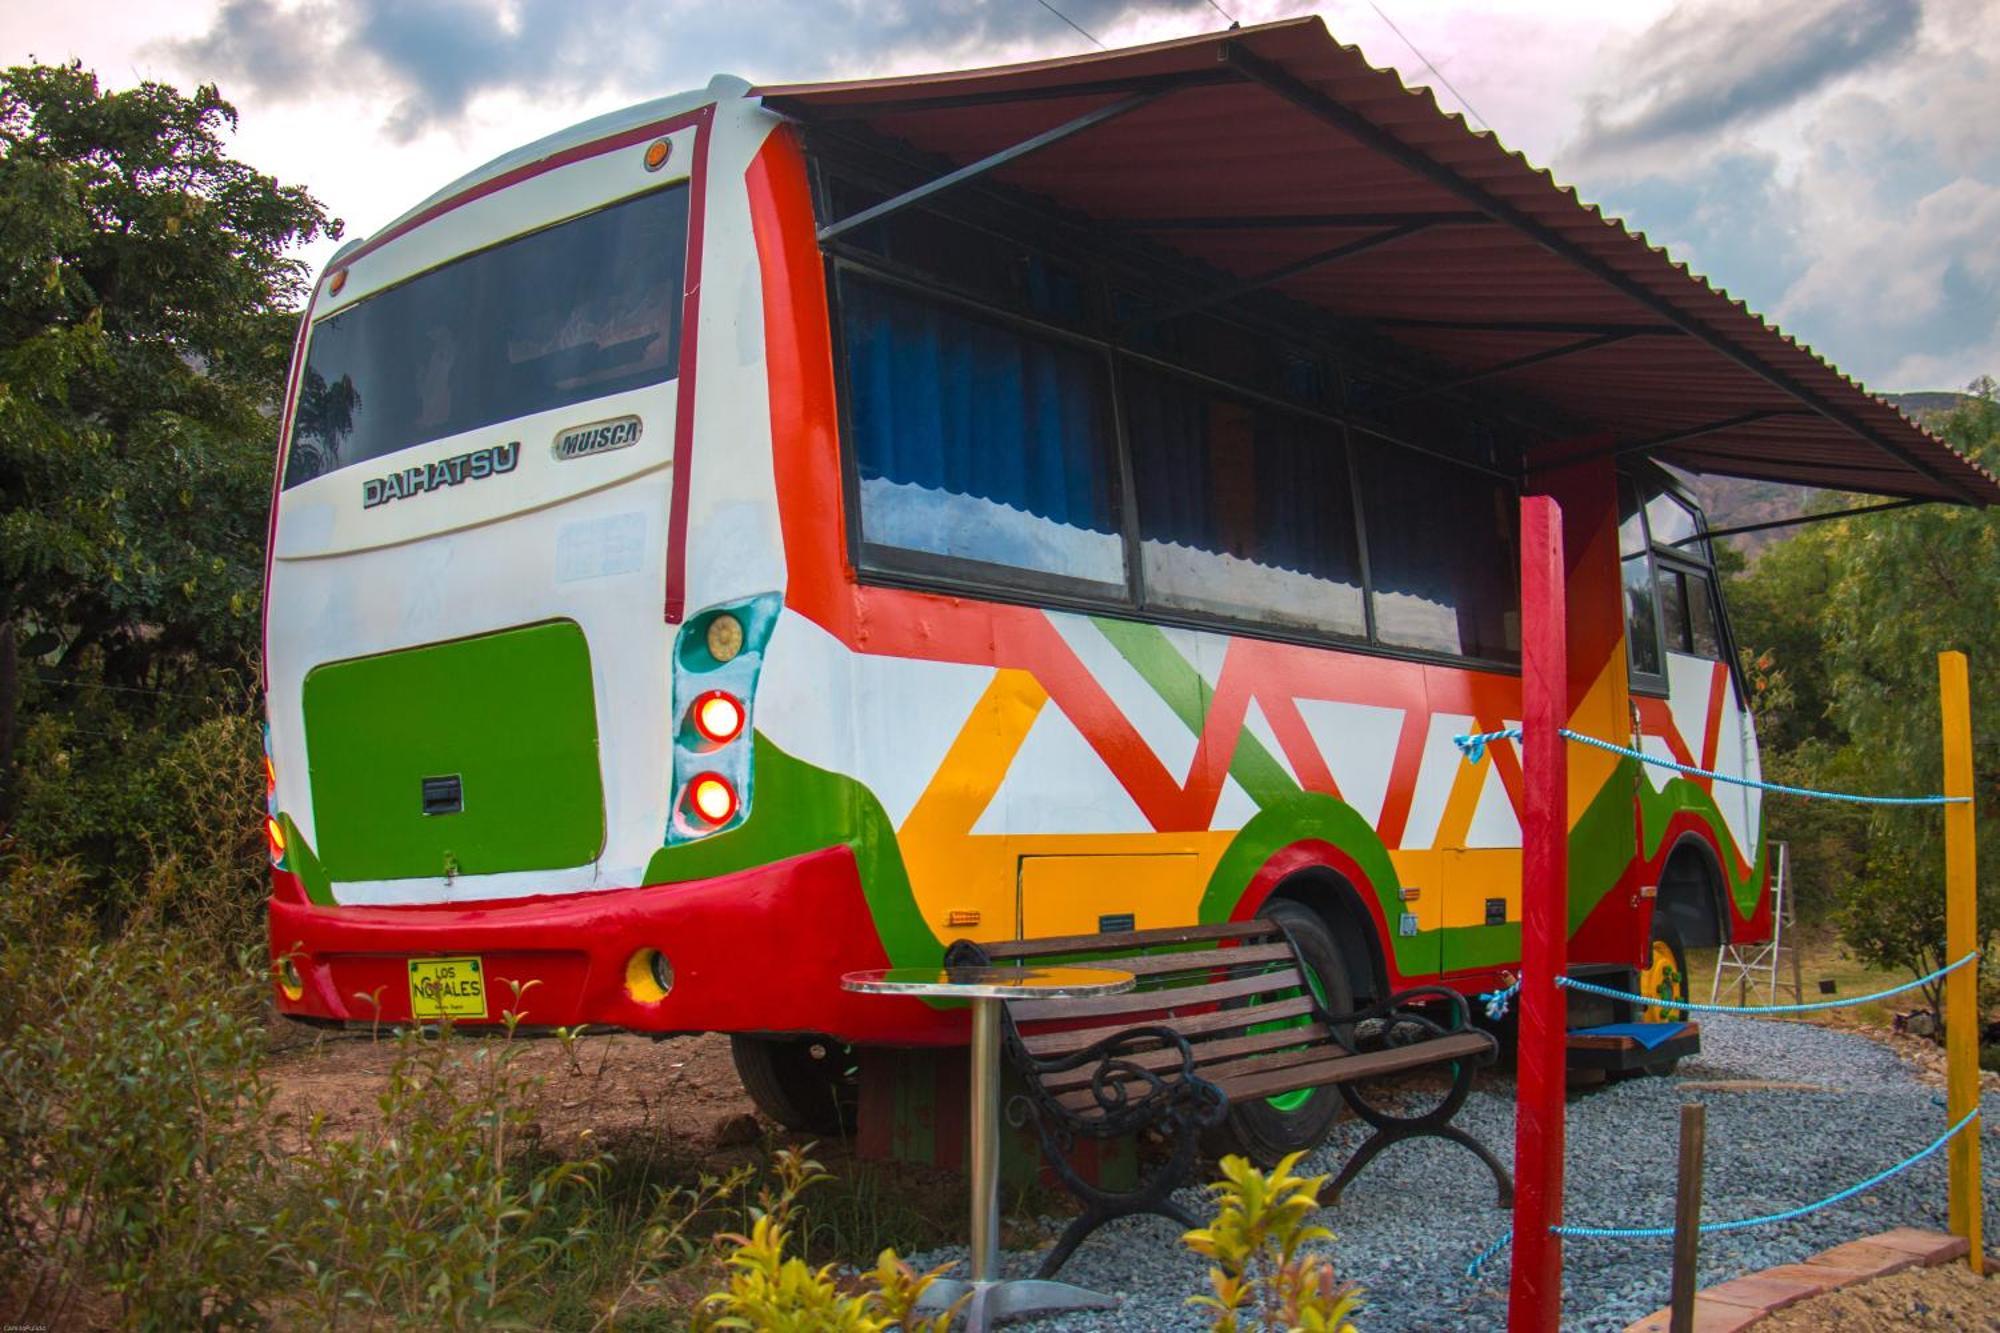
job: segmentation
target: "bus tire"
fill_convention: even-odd
[[[853,1048],[824,1035],[775,1036],[731,1035],[732,1056],[742,1087],[761,1112],[787,1128],[799,1132],[838,1136],[851,1134],[855,1125],[859,1087]]]
[[[1237,1152],[1268,1169],[1287,1153],[1318,1147],[1339,1115],[1342,1101],[1336,1088],[1326,1085],[1299,1094],[1232,1104],[1225,1122],[1218,1129],[1210,1145],[1217,1152]],[[1335,1014],[1353,1009],[1353,988],[1343,956],[1325,920],[1307,905],[1287,899],[1273,899],[1260,910],[1261,917],[1282,922],[1287,927],[1307,965],[1323,1005]]]
[[[1655,910],[1651,934],[1649,966],[1641,971],[1638,992],[1653,998],[1687,1001],[1691,998],[1686,951],[1680,930],[1671,915]],[[1678,1022],[1688,1020],[1689,1010],[1655,1009],[1646,1014],[1634,1015],[1636,1021]],[[1643,1066],[1645,1074],[1660,1076],[1672,1073],[1679,1064],[1679,1057],[1671,1057]]]

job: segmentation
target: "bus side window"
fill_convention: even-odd
[[[1518,661],[1520,646],[1518,586],[1512,574],[1518,564],[1517,499],[1511,486],[1487,474],[1408,449],[1383,444],[1357,435],[1351,440],[1358,459],[1377,637],[1385,644],[1500,661]]]
[[[1713,579],[1705,575],[1690,575],[1687,580],[1689,617],[1691,629],[1692,651],[1697,655],[1714,660],[1721,660],[1723,656]]]
[[[1621,477],[1619,538],[1629,670],[1635,684],[1650,684],[1654,689],[1664,688],[1664,667],[1659,634],[1655,583],[1652,574],[1644,523],[1631,480]]]
[[[1132,446],[1146,591],[1150,602],[1362,638],[1367,628],[1347,455],[1338,431],[1168,375],[1132,366],[1120,378]]]
[[[1688,592],[1688,579],[1684,571],[1663,565],[1658,571],[1661,622],[1665,638],[1665,646],[1670,651],[1686,654],[1693,652],[1687,614]]]
[[[1022,572],[1125,592],[1126,572],[1111,422],[1108,370],[1101,356],[1065,341],[1038,335],[890,285],[848,274],[840,282],[849,423],[859,482],[859,510],[864,562],[886,568],[930,561],[929,572],[983,581],[1020,582]],[[937,561],[967,563],[939,570]]]

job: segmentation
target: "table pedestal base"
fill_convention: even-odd
[[[933,1282],[919,1302],[918,1309],[926,1313],[939,1313],[970,1292],[972,1297],[965,1307],[965,1333],[983,1333],[1004,1319],[1071,1310],[1116,1308],[1118,1299],[1063,1282],[1037,1279],[970,1281],[959,1279],[940,1279]]]

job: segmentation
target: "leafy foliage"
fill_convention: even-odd
[[[832,1264],[813,1269],[800,1257],[787,1254],[801,1193],[829,1179],[820,1164],[800,1152],[784,1149],[774,1159],[778,1188],[763,1192],[748,1233],[723,1237],[733,1248],[726,1261],[730,1272],[725,1287],[704,1299],[695,1328],[756,1330],[762,1333],[880,1333],[894,1327],[909,1333],[946,1333],[964,1300],[928,1319],[917,1316],[916,1306],[943,1269],[918,1274],[891,1249],[884,1249],[858,1291],[844,1292],[834,1278]]]
[[[1319,1210],[1318,1195],[1326,1176],[1301,1177],[1292,1173],[1302,1153],[1286,1155],[1267,1175],[1241,1156],[1222,1158],[1223,1179],[1208,1187],[1219,1207],[1211,1225],[1185,1233],[1183,1243],[1211,1261],[1211,1294],[1190,1298],[1190,1303],[1214,1310],[1214,1333],[1236,1333],[1245,1328],[1303,1333],[1355,1333],[1350,1317],[1360,1303],[1357,1287],[1336,1282],[1331,1262],[1307,1246],[1335,1239],[1331,1231],[1308,1221]]]
[[[146,862],[145,842],[170,826],[153,814],[171,777],[173,735],[223,709],[250,714],[276,406],[305,273],[292,248],[341,228],[304,189],[282,184],[227,155],[224,140],[237,115],[212,85],[185,95],[161,83],[108,92],[80,65],[26,65],[0,73],[0,815],[12,813],[44,853],[78,855],[112,918],[132,906],[130,891]],[[46,776],[39,791],[23,792],[19,760]],[[64,809],[50,801],[56,787],[77,793]],[[35,719],[24,736],[15,719]]]
[[[592,1193],[605,1163],[593,1153],[574,1158],[534,1155],[532,1124],[511,1040],[478,1041],[461,1059],[460,1042],[404,1032],[374,1128],[351,1137],[325,1134],[319,1121],[310,1124],[289,1202],[266,1228],[314,1326],[331,1328],[348,1319],[363,1323],[385,1317],[405,1326],[463,1329],[520,1319],[540,1293],[538,1284],[567,1253],[593,1240],[591,1209],[562,1211],[565,1196]],[[511,1038],[516,1019],[508,1015],[505,1038]]]
[[[135,931],[103,944],[75,912],[83,892],[73,869],[13,858],[0,893],[0,928],[10,945],[0,953],[0,1288],[24,1301],[22,1313],[65,1324],[85,1301],[99,1314],[108,1301],[122,1325],[142,1329],[212,1329],[257,1324],[257,1299],[269,1286],[273,1258],[258,1226],[276,1164],[267,1147],[269,1088],[263,1077],[265,1037],[257,1005],[265,984],[260,968],[224,963],[181,931]]]
[[[2000,791],[2000,583],[2000,515],[1961,507],[1937,505],[1816,524],[1770,550],[1730,590],[1752,681],[1769,774],[1774,780],[1889,794],[1939,791],[1942,784],[1936,653],[1951,648],[1967,653],[1972,673],[1975,799],[1990,812]],[[1794,881],[1834,910],[1849,948],[1866,962],[1923,973],[1945,962],[1941,824],[1935,812],[1775,800],[1766,803],[1771,834],[1792,843]],[[1986,380],[1959,409],[1930,421],[1931,428],[1989,468],[2000,466],[2000,406]],[[1990,924],[2000,903],[2000,849],[1990,817],[1982,823],[1980,918]]]

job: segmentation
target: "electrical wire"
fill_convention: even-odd
[[[1037,3],[1068,26],[1091,42],[1100,50],[1106,49],[1104,43],[1071,19],[1048,0],[1037,0]]]
[[[1450,82],[1440,69],[1424,55],[1374,0],[1370,0],[1370,6],[1410,50],[1437,79],[1489,133],[1491,125]]]

